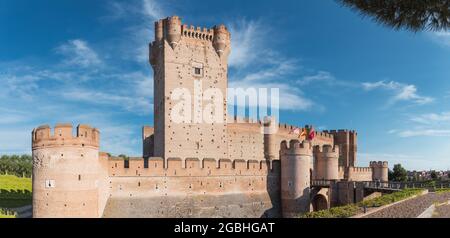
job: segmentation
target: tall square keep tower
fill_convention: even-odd
[[[230,51],[230,34],[224,25],[216,26],[211,29],[182,25],[180,17],[174,16],[155,22],[155,39],[150,45],[150,63],[154,71],[154,156],[160,157],[185,159],[187,155],[199,158],[228,158],[227,121],[227,77],[228,69],[227,62]],[[207,89],[213,89],[221,95],[209,93]],[[217,118],[211,122],[204,119],[212,117]],[[221,111],[217,105],[223,106]]]

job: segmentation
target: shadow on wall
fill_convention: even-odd
[[[267,172],[267,179],[266,177],[267,185],[267,191],[269,195],[272,204],[272,208],[265,211],[261,217],[262,218],[278,218],[282,217],[281,214],[281,176],[280,178],[281,172],[281,167],[280,160],[274,160],[268,161]],[[272,172],[270,170],[272,166]]]

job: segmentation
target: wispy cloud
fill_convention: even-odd
[[[435,32],[429,33],[433,41],[443,46],[448,47],[450,46],[450,31],[442,31],[438,32]]]
[[[267,57],[270,52],[270,47],[268,47],[264,41],[268,33],[268,28],[263,26],[261,22],[255,21],[249,21],[242,19],[235,22],[232,22],[228,24],[232,39],[231,45],[232,49],[229,59],[229,67],[242,68],[249,66],[250,64],[261,63],[261,61],[271,60],[271,57]]]
[[[229,87],[234,88],[268,88],[266,89],[277,88],[280,90],[280,109],[287,110],[310,110],[315,104],[312,100],[308,99],[300,89],[290,84],[286,78],[293,78],[301,68],[297,59],[287,57],[273,49],[267,39],[267,35],[271,30],[267,25],[263,25],[261,21],[249,21],[242,19],[234,22],[228,23],[232,37],[232,52],[229,59],[229,65],[232,70],[229,80],[230,80]]]
[[[415,137],[419,136],[438,137],[450,137],[450,112],[441,112],[439,113],[428,113],[416,115],[409,116],[408,122],[408,129],[393,129],[389,131],[389,134],[394,134],[400,137],[405,138]]]
[[[423,124],[428,124],[428,125],[444,123],[450,123],[450,112],[443,112],[441,113],[431,113],[423,114],[416,116],[414,116],[410,119],[411,121]]]
[[[393,94],[388,101],[387,106],[390,106],[398,102],[403,101],[408,101],[418,105],[428,104],[434,101],[434,98],[420,95],[417,92],[417,86],[410,84],[405,84],[393,81],[388,82],[384,81],[379,81],[375,82],[366,82],[362,83],[362,88],[368,91],[379,89],[390,91]]]
[[[101,65],[102,61],[99,57],[97,53],[89,46],[87,42],[81,39],[73,39],[61,45],[56,48],[56,52],[64,56],[63,63],[70,66],[88,67]]]
[[[450,137],[450,130],[440,129],[417,129],[415,130],[406,130],[398,132],[398,136],[406,138],[410,137],[423,136],[443,137]]]
[[[87,88],[80,88],[75,90],[62,92],[62,96],[67,100],[83,102],[86,102],[90,104],[119,106],[121,108],[131,112],[135,112],[143,115],[150,114],[151,110],[153,106],[151,102],[142,97],[127,96],[123,95],[118,95],[113,92],[100,92],[91,90]]]
[[[115,44],[115,49],[120,56],[119,57],[127,60],[131,60],[143,66],[149,67],[145,64],[148,60],[148,43],[153,39],[154,29],[154,22],[166,16],[166,8],[161,3],[161,1],[151,0],[132,0],[134,1],[114,2],[114,5],[110,7],[109,15],[102,17],[102,19],[106,19],[110,21],[121,20],[128,22],[128,26],[122,29],[122,33],[120,38],[116,39]]]
[[[155,20],[164,17],[164,12],[161,6],[158,1],[152,0],[142,0],[142,6],[143,14],[148,17],[149,20]]]

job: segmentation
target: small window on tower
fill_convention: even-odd
[[[202,69],[200,68],[195,67],[194,70],[194,74],[197,76],[202,76]]]

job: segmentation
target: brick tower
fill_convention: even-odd
[[[155,39],[150,45],[150,60],[154,73],[154,156],[167,158],[174,157],[185,159],[185,156],[203,158],[227,158],[227,106],[226,102],[227,84],[227,61],[230,50],[230,34],[224,25],[216,26],[211,29],[182,25],[180,17],[174,16],[155,22]]]

